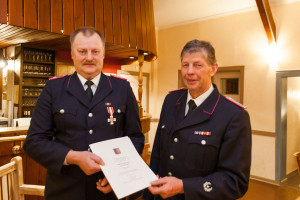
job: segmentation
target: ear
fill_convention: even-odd
[[[73,61],[74,59],[74,54],[72,48],[71,50],[71,57]]]
[[[212,78],[214,75],[215,75],[218,69],[218,65],[219,64],[215,63],[211,66],[211,70],[212,69],[210,74]]]

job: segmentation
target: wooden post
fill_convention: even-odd
[[[269,3],[269,1],[267,0],[256,0],[256,2],[263,25],[269,41],[269,44],[273,43],[271,42],[276,42],[276,26],[274,21]]]
[[[143,82],[143,70],[144,56],[144,52],[141,50],[139,50],[138,53],[139,72],[139,82],[138,95],[140,103],[139,106],[139,114],[141,119],[143,116],[142,100],[142,96],[143,88],[142,90]]]

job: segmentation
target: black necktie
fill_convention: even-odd
[[[192,114],[192,112],[197,106],[194,101],[195,100],[190,99],[192,100],[189,100],[188,105],[189,103],[189,109],[187,115],[186,113],[186,118],[191,112]]]
[[[89,102],[91,102],[91,101],[93,97],[93,93],[91,87],[91,85],[95,84],[93,82],[88,80],[88,82],[87,80],[85,84],[88,86],[86,90],[86,93],[88,97]]]

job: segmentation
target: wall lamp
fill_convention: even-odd
[[[3,53],[3,49],[0,49],[0,68],[2,68],[8,65],[7,59],[4,57]]]

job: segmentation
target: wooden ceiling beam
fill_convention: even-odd
[[[274,21],[269,3],[269,1],[267,0],[256,0],[256,2],[261,18],[263,25],[269,41],[269,43],[276,42],[276,26]]]

